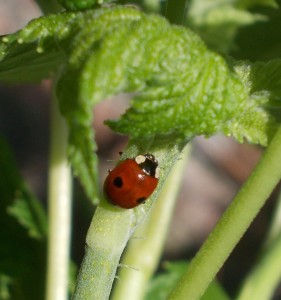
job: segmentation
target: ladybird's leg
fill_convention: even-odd
[[[140,205],[139,208],[141,212],[141,213],[145,213],[145,206],[144,205]],[[145,204],[144,202],[143,204]]]
[[[134,270],[135,271],[141,271],[139,269],[126,264],[118,264],[118,267],[122,267]]]

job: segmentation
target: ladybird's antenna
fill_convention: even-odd
[[[119,159],[108,159],[105,161],[111,162],[115,162],[115,163],[119,161]],[[121,157],[123,153],[124,152],[120,151],[118,152],[120,157]]]
[[[149,141],[148,143],[146,140],[146,144],[145,149],[141,146],[139,146],[137,147],[139,151],[138,153],[143,154],[150,153],[151,146],[153,143],[155,139],[155,136],[153,136]]]

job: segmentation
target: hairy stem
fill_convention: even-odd
[[[176,200],[182,177],[182,173],[186,164],[187,152],[186,150],[183,154],[181,159],[177,161],[170,174],[154,206],[145,223],[141,224],[136,231],[121,262],[121,269],[118,275],[119,279],[116,283],[112,300],[132,299],[140,300],[144,297],[148,281],[153,274],[158,265],[163,248],[170,222],[173,214],[173,210]]]
[[[216,227],[193,260],[189,268],[176,287],[171,293],[168,299],[199,299],[202,295],[219,270],[255,217],[280,179],[281,175],[281,170],[279,162],[281,155],[281,128],[279,128],[256,168],[225,213]]]
[[[105,300],[109,298],[112,283],[114,279],[116,270],[117,269],[122,252],[130,235],[130,230],[133,220],[133,215],[132,210],[124,210],[118,213],[101,208],[97,208],[86,238],[86,249],[85,256],[80,269],[77,285],[73,296],[73,300],[86,300],[93,299]]]

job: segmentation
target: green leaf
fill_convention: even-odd
[[[126,79],[119,76],[113,82],[110,78],[106,78],[106,72],[99,78],[101,72],[106,68],[112,69],[114,73],[114,63],[108,65],[91,66],[92,60],[97,59],[102,55],[102,51],[98,51],[104,39],[114,33],[122,32],[128,29],[132,22],[140,19],[142,13],[135,9],[118,7],[86,12],[78,16],[70,25],[77,32],[70,46],[70,58],[58,83],[57,91],[60,102],[60,107],[63,114],[67,119],[70,131],[68,153],[76,175],[78,175],[85,188],[88,197],[95,203],[97,203],[98,185],[97,158],[94,154],[96,147],[94,140],[94,134],[92,128],[92,121],[93,117],[92,109],[95,104],[102,100],[108,95],[117,93],[114,83],[120,84]],[[104,51],[108,52],[112,48],[108,48]],[[110,69],[108,75],[111,76]],[[126,69],[123,72],[125,76]],[[89,66],[92,70],[88,70]],[[110,84],[107,80],[111,80]]]
[[[2,210],[1,210],[7,220],[11,220],[11,217],[15,219],[22,227],[26,229],[30,236],[37,239],[42,239],[47,237],[47,219],[45,211],[39,201],[30,191],[19,174],[9,150],[3,139],[0,136],[0,159],[1,173],[0,180],[2,197],[1,198]]]
[[[45,238],[47,234],[47,223],[46,216],[38,200],[33,197],[27,190],[25,191],[17,191],[15,196],[16,198],[13,204],[7,208],[7,212],[12,216],[16,218],[20,224],[28,230],[29,236],[33,238],[40,239]]]
[[[70,21],[77,16],[73,13],[64,13],[56,15],[51,15],[48,17],[42,17],[32,21],[22,30],[10,35],[3,36],[0,40],[0,80],[7,82],[32,82],[39,81],[45,78],[50,77],[51,73],[58,69],[65,61],[66,57],[62,46],[58,42],[63,40],[70,34],[64,26],[66,21]]]
[[[0,295],[5,295],[6,299],[42,299],[44,290],[45,279],[46,237],[46,216],[37,199],[35,199],[26,187],[21,178],[16,167],[10,152],[4,141],[0,138],[0,216],[0,223],[1,227],[0,234]],[[13,206],[14,199],[16,194],[21,195],[20,205]],[[12,212],[13,216],[7,211],[13,207]],[[19,220],[25,220],[22,227]],[[29,238],[31,234],[33,238]]]
[[[89,198],[97,203],[98,186],[97,159],[95,154],[96,148],[92,126],[94,105],[110,96],[125,92],[134,94],[130,109],[117,121],[107,121],[108,125],[117,132],[128,135],[133,139],[145,143],[149,140],[157,139],[158,145],[186,141],[197,134],[209,136],[221,132],[242,142],[246,137],[250,142],[266,145],[273,134],[278,122],[271,111],[265,107],[269,100],[266,94],[262,96],[251,93],[248,87],[250,83],[243,80],[245,76],[235,69],[219,55],[209,50],[198,36],[186,28],[170,25],[164,18],[154,15],[147,15],[134,8],[121,6],[113,6],[81,12],[62,13],[41,18],[32,22],[19,32],[3,38],[4,43],[0,44],[2,56],[0,77],[9,80],[41,78],[51,71],[61,67],[60,76],[58,80],[57,89],[61,112],[67,119],[70,134],[68,152],[75,174],[79,176]],[[240,19],[235,13],[232,20]],[[247,66],[247,61],[240,64]],[[50,53],[55,56],[52,60]]]
[[[214,0],[216,1],[197,0],[192,2],[188,12],[188,16],[187,21],[189,26],[199,34],[208,45],[219,52],[228,53],[231,49],[235,47],[235,39],[238,29],[245,26],[251,25],[255,23],[268,20],[265,16],[255,13],[246,10],[246,4],[239,3],[243,1]]]
[[[281,59],[276,59],[268,62],[257,62],[250,65],[251,70],[249,76],[250,76],[249,80],[251,83],[251,94],[265,96],[270,100],[267,106],[271,106],[276,105],[276,108],[278,108],[279,118],[280,116],[281,94]]]
[[[145,300],[162,300],[167,299],[170,292],[184,273],[187,267],[187,263],[183,262],[166,262],[163,267],[165,272],[155,276],[152,280],[148,288]],[[212,299],[221,300],[228,300],[229,298],[224,291],[216,281],[212,282],[201,299],[204,300],[214,300]]]
[[[264,145],[271,139],[281,121],[281,58],[267,62],[247,63],[243,62],[235,66],[236,71],[248,89],[250,96],[247,103],[248,107],[245,107],[245,111],[240,116],[237,122],[237,126],[232,128],[232,135],[239,140],[242,140],[241,132],[243,132],[244,136],[250,141],[254,143],[258,142]]]

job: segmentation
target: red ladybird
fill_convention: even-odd
[[[114,205],[129,209],[129,208],[133,208],[144,202],[153,192],[158,184],[159,172],[158,162],[154,156],[154,155],[148,153],[144,155],[139,155],[132,159],[127,159],[121,162],[111,171],[110,171],[104,183],[104,192],[108,200]]]

